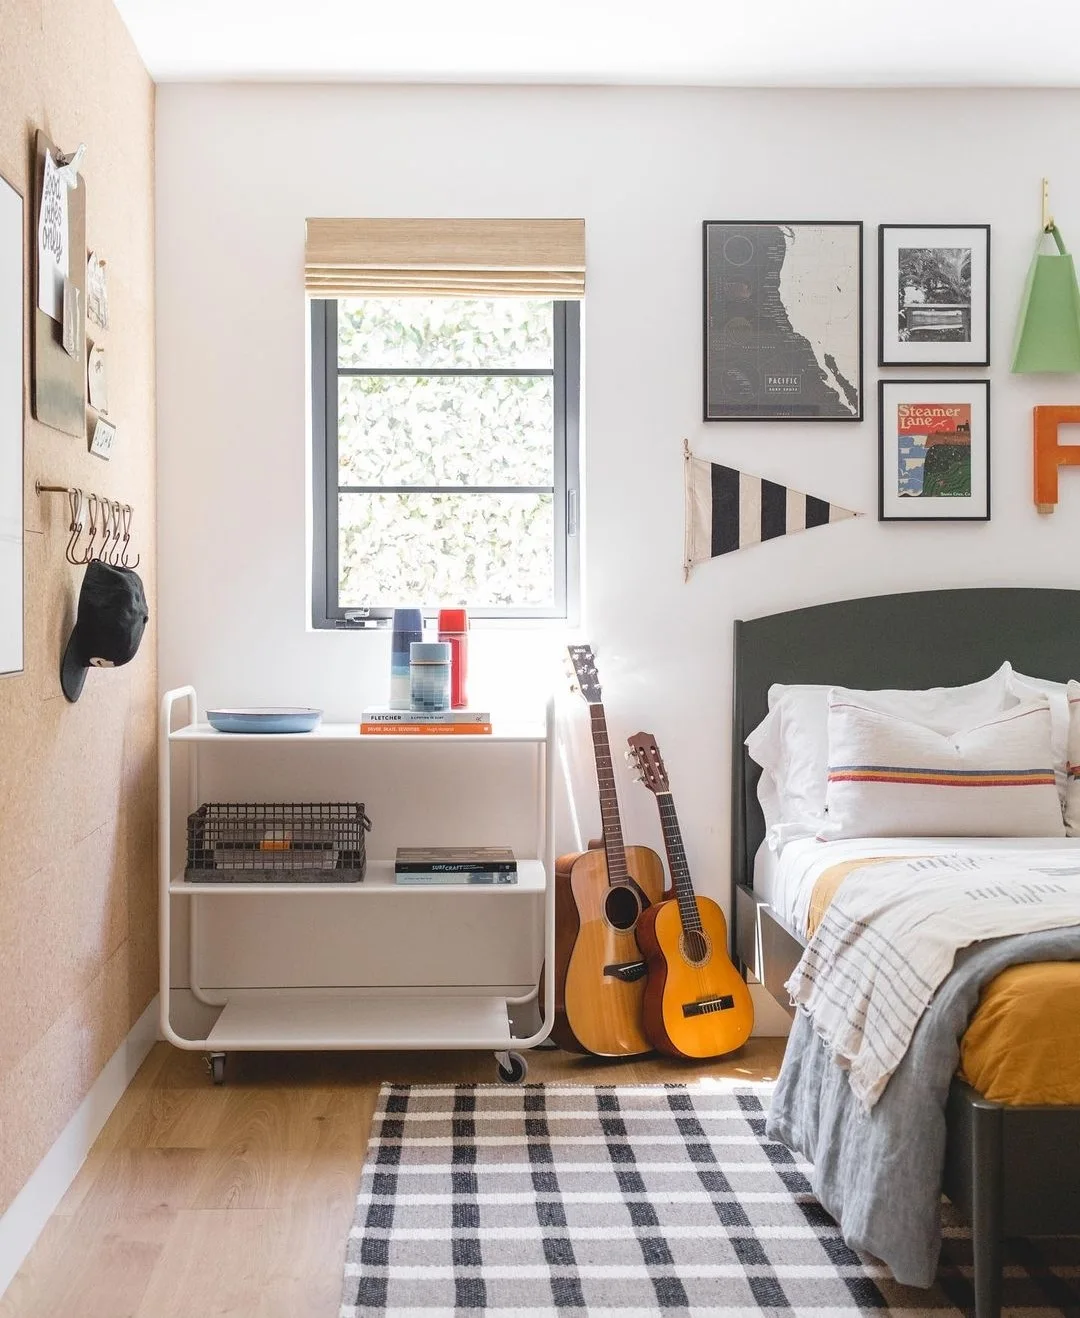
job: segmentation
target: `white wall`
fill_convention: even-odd
[[[1039,219],[1039,177],[1049,174],[1064,235],[1080,240],[1080,179],[1075,170],[1080,94],[1072,92],[815,92],[634,89],[164,86],[157,93],[161,683],[195,682],[203,702],[308,702],[342,718],[386,694],[387,638],[306,630],[304,218],[309,215],[584,216],[587,224],[585,613],[582,632],[597,647],[614,740],[644,725],[658,735],[674,782],[689,855],[700,889],[725,898],[731,620],[861,594],[972,584],[1080,584],[1073,529],[1080,506],[1080,481],[1064,475],[1062,510],[1041,520],[1031,500],[1031,405],[1080,400],[1080,382],[1008,375],[1012,326]],[[990,222],[993,226],[993,521],[988,525],[880,525],[876,510],[876,225],[880,222]],[[705,424],[701,422],[701,220],[706,219],[863,219],[866,223],[866,419],[860,424]],[[706,563],[683,585],[683,436],[701,453],[869,513],[862,518]],[[528,632],[475,638],[486,662],[556,653],[561,639]],[[660,844],[652,801],[627,779],[622,795],[627,838]],[[588,794],[580,802],[589,824],[597,814]]]

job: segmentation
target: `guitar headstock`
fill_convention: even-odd
[[[665,765],[654,737],[651,733],[640,732],[628,738],[629,750],[627,758],[637,770],[641,782],[655,794],[670,792],[670,785]]]
[[[577,687],[588,704],[595,705],[602,703],[602,693],[592,648],[588,645],[570,645],[568,651]]]

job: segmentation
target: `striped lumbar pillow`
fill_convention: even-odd
[[[828,722],[829,756],[826,822],[819,835],[821,839],[904,836],[1062,836],[1065,831],[1053,767],[1050,706],[1045,697],[1014,707],[977,726],[948,735],[853,702],[831,691]],[[1076,802],[1080,819],[1080,786]]]

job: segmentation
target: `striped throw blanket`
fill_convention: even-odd
[[[1065,854],[1058,863],[1044,851],[1018,851],[1007,856],[958,852],[867,865],[848,874],[787,984],[792,1000],[811,1020],[836,1062],[848,1072],[851,1090],[867,1109],[876,1103],[906,1053],[919,1020],[952,967],[957,951],[975,942],[1024,933],[1080,925],[1080,863]]]

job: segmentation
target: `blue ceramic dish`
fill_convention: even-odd
[[[283,708],[263,707],[207,710],[207,717],[211,726],[220,732],[269,734],[298,733],[310,732],[319,725],[322,715],[322,710],[311,708]]]

